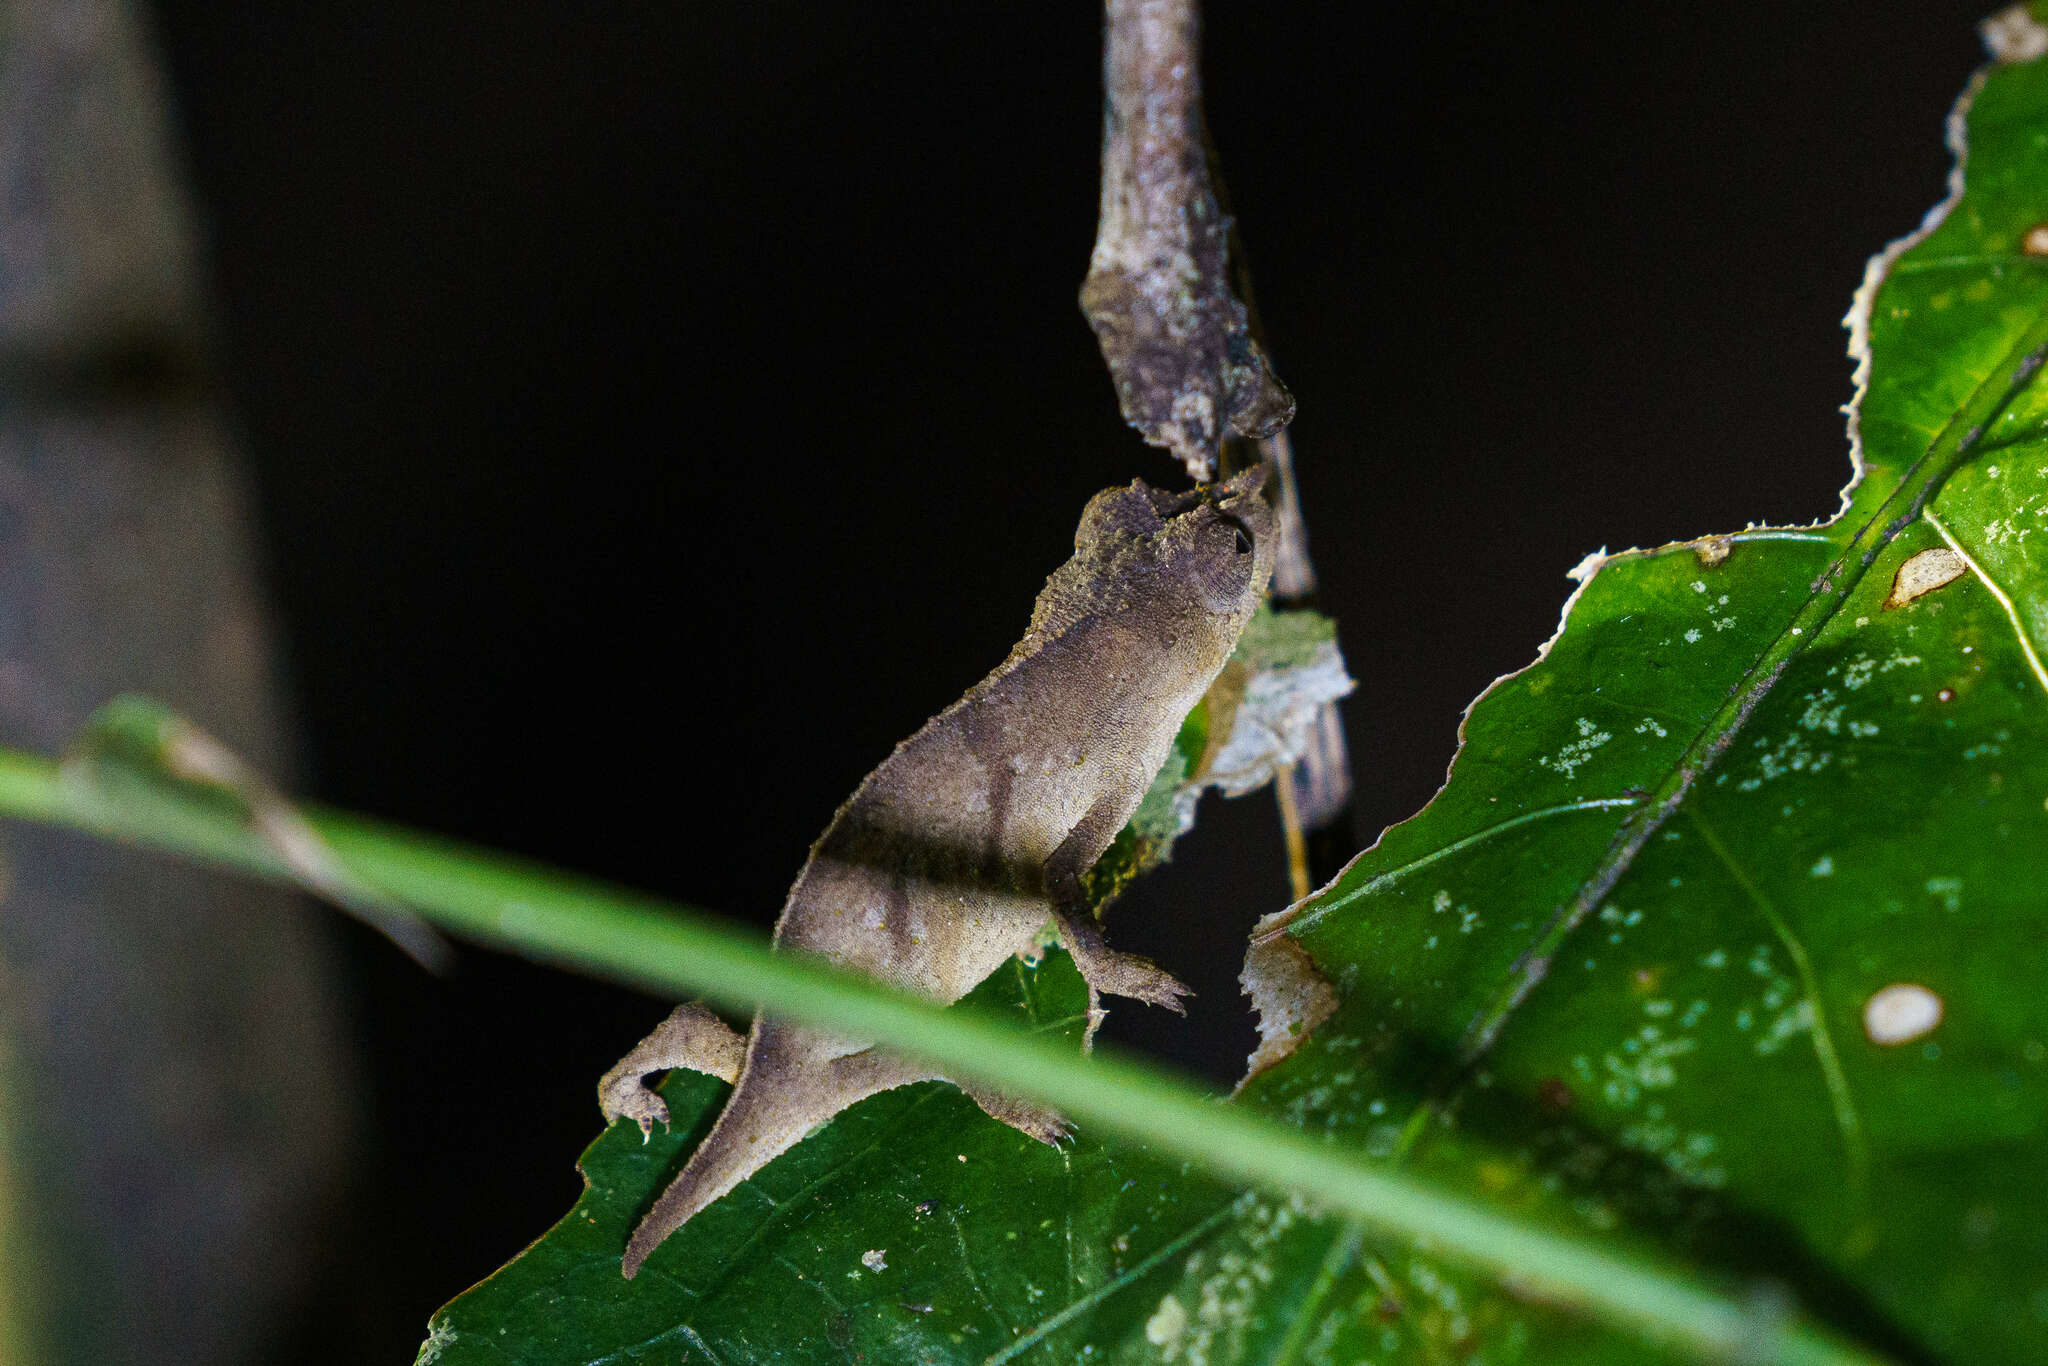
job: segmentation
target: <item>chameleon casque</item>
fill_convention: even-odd
[[[1274,564],[1276,517],[1262,494],[1268,467],[1258,464],[1218,484],[1172,493],[1137,482],[1092,497],[1076,532],[1075,551],[1040,591],[1027,633],[998,668],[902,744],[852,794],[814,845],[777,922],[774,941],[946,1004],[959,999],[1053,924],[1090,990],[1091,1031],[1105,993],[1178,1009],[1185,987],[1150,961],[1109,949],[1090,911],[1080,880],[1134,813],[1187,715],[1221,670],[1266,588]],[[875,1093],[938,1076],[927,1066],[876,1049],[868,1039],[832,1035],[758,1016],[745,1040],[695,1002],[679,1008],[599,1083],[605,1118],[632,1117],[647,1133],[668,1111],[643,1077],[674,1066],[709,1072],[737,1083],[714,1128],[633,1232],[621,1266],[628,1279],[671,1233],[840,1111]],[[1058,1114],[957,1082],[991,1116],[1049,1144],[1066,1135]]]

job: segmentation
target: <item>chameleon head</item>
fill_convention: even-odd
[[[1260,463],[1218,483],[1183,492],[1160,491],[1138,480],[1126,487],[1103,491],[1091,500],[1076,536],[1076,564],[1091,563],[1090,581],[1113,586],[1124,599],[1113,606],[1126,610],[1133,608],[1182,620],[1199,619],[1232,644],[1262,596],[1272,572],[1277,536],[1276,516],[1263,494],[1269,467]]]

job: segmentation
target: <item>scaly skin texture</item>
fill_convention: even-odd
[[[1151,962],[1106,948],[1079,881],[1134,812],[1186,716],[1220,671],[1267,585],[1277,538],[1261,465],[1217,485],[1176,495],[1137,482],[1093,497],[1079,525],[1074,556],[1047,580],[1026,634],[1000,667],[906,741],[860,785],[816,843],[787,900],[774,939],[943,1003],[958,1000],[1053,923],[1087,982],[1096,1019],[1103,992],[1178,1009],[1185,987]],[[868,1039],[830,1035],[757,1017],[746,1043],[735,1090],[710,1134],[633,1233],[622,1264],[627,1278],[671,1232],[841,1110],[880,1091],[937,1076],[928,1067],[875,1050]],[[731,1077],[740,1042],[701,1006],[684,1005],[599,1084],[606,1119],[627,1115],[647,1129],[667,1112],[641,1077],[677,1065]],[[1067,1131],[1058,1115],[967,1085],[962,1087],[992,1116],[1050,1144]]]

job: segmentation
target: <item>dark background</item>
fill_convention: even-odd
[[[252,461],[307,755],[305,790],[321,799],[603,875],[767,926],[810,841],[865,771],[1006,653],[1095,488],[1177,470],[1123,427],[1075,297],[1094,233],[1098,12],[1032,3],[510,5],[423,0],[361,12],[168,0],[157,9],[217,270],[218,349]],[[1548,637],[1583,553],[1830,514],[1848,471],[1840,405],[1851,393],[1839,321],[1867,258],[1943,194],[1942,117],[1977,61],[1976,4],[1420,5],[1395,22],[1355,5],[1215,4],[1208,29],[1208,106],[1281,372],[1301,401],[1295,434],[1316,561],[1361,687],[1348,705],[1364,838],[1419,808],[1441,780],[1464,703]],[[297,1359],[409,1361],[429,1311],[537,1237],[577,1193],[573,1157],[597,1129],[593,1082],[662,1012],[654,1000],[477,952],[434,981],[352,926],[347,937],[379,1138],[292,1350]],[[1287,899],[1269,798],[1206,808],[1177,865],[1121,905],[1113,937],[1162,959],[1201,991],[1190,1026],[1128,1006],[1112,1028],[1220,1079],[1232,1075],[1251,1036],[1233,980],[1246,926]]]

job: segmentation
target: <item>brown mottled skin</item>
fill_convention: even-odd
[[[943,1003],[958,1000],[1053,923],[1088,984],[1097,1019],[1102,992],[1178,1008],[1186,988],[1151,962],[1108,949],[1090,913],[1079,881],[1135,811],[1186,716],[1220,671],[1268,583],[1276,540],[1262,464],[1214,486],[1173,494],[1137,482],[1096,495],[1083,513],[1073,557],[1051,576],[1038,599],[1028,632],[1000,667],[898,747],[839,810],[794,882],[774,939]],[[622,1264],[628,1278],[668,1235],[839,1111],[875,1093],[936,1076],[928,1067],[876,1050],[868,1039],[832,1036],[759,1016],[745,1045],[700,1005],[684,1005],[602,1081],[599,1094],[608,1120],[628,1114],[647,1130],[667,1113],[642,1076],[680,1065],[738,1080],[713,1130],[633,1233]],[[988,1114],[1050,1144],[1066,1133],[1058,1115],[962,1084]]]

